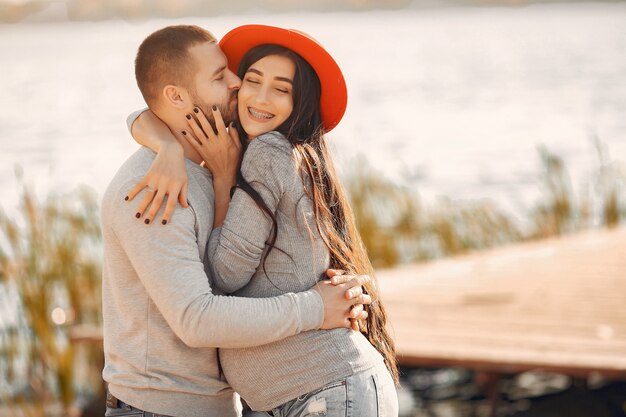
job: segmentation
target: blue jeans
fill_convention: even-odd
[[[391,376],[386,368],[382,365],[373,369],[365,371],[341,380],[331,383],[320,389],[303,395],[267,412],[245,411],[243,417],[307,417],[316,416],[339,417],[398,417],[398,405],[396,389]]]

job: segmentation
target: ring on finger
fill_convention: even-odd
[[[156,192],[156,190],[151,187],[148,186],[147,189],[148,192]]]

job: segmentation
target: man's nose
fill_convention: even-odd
[[[241,79],[235,74],[232,71],[228,70],[229,76],[230,77],[229,82],[229,88],[232,89],[239,89],[241,86]]]

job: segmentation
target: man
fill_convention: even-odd
[[[173,26],[157,31],[144,40],[136,57],[136,74],[139,87],[149,107],[175,134],[184,152],[189,179],[187,208],[177,206],[168,225],[149,227],[135,218],[133,207],[124,201],[132,188],[147,172],[156,155],[144,147],[129,158],[113,179],[104,196],[102,207],[102,229],[104,241],[103,305],[105,365],[102,376],[108,383],[107,416],[231,417],[237,415],[236,398],[219,370],[217,347],[245,347],[265,344],[308,330],[351,326],[349,318],[364,318],[362,307],[352,308],[353,304],[369,303],[369,296],[361,294],[362,276],[335,287],[326,282],[307,292],[263,299],[228,297],[212,291],[210,278],[206,273],[206,246],[213,222],[213,181],[219,181],[219,172],[213,177],[201,165],[201,157],[178,132],[185,130],[184,117],[197,106],[210,115],[210,108],[217,105],[228,124],[235,116],[237,90],[241,82],[227,67],[225,57],[209,32],[194,26]],[[153,190],[141,191],[150,198]]]

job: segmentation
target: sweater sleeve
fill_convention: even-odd
[[[139,116],[144,112],[148,110],[147,106],[146,108],[141,109],[133,112],[127,117],[126,121],[128,130],[132,135],[132,126]]]
[[[209,240],[210,265],[215,284],[226,293],[232,293],[248,284],[261,262],[266,243],[270,237],[272,228],[272,220],[245,191],[237,188],[231,200],[226,218],[222,227],[214,229]],[[253,189],[257,191],[272,213],[276,213],[278,206],[286,191],[290,189],[293,182],[298,180],[297,172],[290,145],[283,137],[276,133],[269,133],[261,136],[253,140],[246,151],[242,164],[241,171],[243,176]]]
[[[135,218],[133,206],[123,201],[124,192],[131,188],[137,180],[133,177],[128,179],[115,196],[104,201],[102,210],[103,226],[107,223],[120,244],[151,299],[176,335],[187,345],[193,347],[212,347],[239,348],[263,345],[308,330],[317,329],[322,324],[324,315],[323,302],[319,294],[312,290],[295,294],[291,293],[271,298],[246,298],[214,295],[209,283],[198,249],[195,230],[195,207],[184,208],[177,207],[167,227],[148,226]],[[117,300],[121,302],[132,302],[132,300]],[[197,210],[207,210],[201,207]]]

